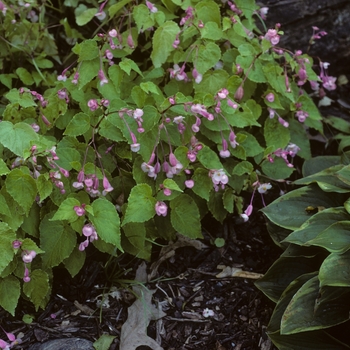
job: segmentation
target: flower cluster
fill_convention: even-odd
[[[294,167],[292,163],[288,160],[288,156],[291,156],[289,157],[294,158],[300,149],[298,146],[292,143],[289,143],[287,147],[284,149],[282,149],[280,148],[273,152],[273,156],[274,155],[281,158],[286,162],[287,166],[291,168]],[[270,153],[268,156],[267,155],[269,161],[273,164],[274,160],[271,155]]]
[[[114,189],[109,182],[106,176],[104,174],[102,183],[103,187],[102,194],[99,189],[100,183],[98,178],[96,174],[85,174],[84,170],[81,170],[78,174],[76,182],[73,182],[72,186],[77,189],[81,189],[85,188],[85,191],[93,198],[101,195],[105,196]]]
[[[80,251],[83,251],[88,247],[89,243],[90,243],[98,239],[98,236],[96,231],[93,225],[91,224],[85,224],[82,230],[83,237],[84,235],[86,238],[86,240],[80,243],[79,248]]]
[[[217,192],[219,189],[220,186],[223,190],[224,189],[226,184],[228,183],[229,179],[228,177],[223,169],[220,169],[218,170],[213,169],[209,171],[209,176],[212,180],[214,186],[214,190]]]

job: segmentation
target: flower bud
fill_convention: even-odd
[[[244,90],[242,86],[239,86],[234,95],[235,100],[240,101],[241,101],[244,95]]]

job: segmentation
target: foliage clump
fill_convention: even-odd
[[[0,66],[1,115],[0,132],[0,227],[2,254],[0,260],[0,305],[14,315],[20,294],[32,301],[36,309],[45,307],[50,294],[53,266],[64,266],[74,277],[82,267],[91,243],[100,251],[113,255],[126,252],[144,259],[150,259],[152,243],[159,238],[170,240],[178,233],[191,238],[201,238],[201,220],[208,212],[221,223],[229,215],[241,216],[241,220],[249,220],[254,203],[244,204],[242,195],[247,191],[264,193],[274,180],[283,181],[294,172],[293,159],[296,155],[308,160],[311,155],[306,129],[311,128],[322,131],[321,115],[303,86],[308,83],[322,96],[325,89],[333,89],[334,81],[327,74],[323,63],[320,75],[313,71],[313,58],[299,51],[291,52],[278,46],[282,32],[280,27],[259,29],[254,21],[266,15],[266,9],[260,9],[253,1],[173,0],[135,2],[130,0],[101,2],[98,7],[92,1],[66,0],[57,9],[53,3],[0,2]]]

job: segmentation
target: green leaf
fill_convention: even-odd
[[[274,149],[282,148],[283,149],[285,148],[290,140],[290,133],[289,129],[283,126],[278,122],[277,117],[271,119],[269,118],[266,119],[264,127],[264,136],[266,143],[266,147],[271,147]]]
[[[73,117],[67,126],[66,131],[65,129],[64,135],[73,136],[77,136],[82,135],[89,130],[90,126],[90,118],[87,114],[80,112]]]
[[[125,139],[120,129],[112,124],[108,119],[103,119],[100,125],[99,130],[99,134],[104,137],[110,140],[118,142],[121,141],[125,141]]]
[[[28,71],[28,70],[22,67],[20,67],[16,69],[16,73],[24,84],[26,85],[30,85],[34,84],[34,81],[31,75]]]
[[[215,22],[219,26],[221,22],[221,18],[219,6],[213,1],[211,0],[205,0],[197,3],[195,7],[195,11],[198,18],[205,24],[209,22]]]
[[[214,218],[221,223],[223,223],[223,221],[226,217],[227,216],[227,212],[225,209],[223,202],[223,194],[221,191],[219,192],[212,190],[210,193],[210,197],[208,203],[208,207]]]
[[[132,14],[136,24],[138,31],[139,32],[143,31],[154,26],[155,22],[152,16],[150,16],[150,12],[146,5],[144,4],[140,4],[138,5],[133,7],[133,11]]]
[[[3,159],[0,158],[0,176],[7,175],[10,171],[7,166]]]
[[[343,204],[343,197],[336,194],[331,196],[320,189],[319,189],[317,185],[310,185],[290,192],[277,199],[266,207],[261,210],[272,222],[287,229],[294,230],[298,229],[305,221],[309,219],[309,215],[305,210],[308,206],[329,208],[332,207],[337,207]]]
[[[36,107],[36,103],[33,100],[33,98],[30,93],[26,93],[20,94],[18,89],[13,89],[9,91],[5,96],[12,104],[18,103],[21,107],[25,108],[32,107]]]
[[[320,287],[326,286],[339,287],[350,287],[350,251],[348,251],[343,254],[333,253],[328,256],[323,262],[320,268],[319,273]]]
[[[59,166],[66,170],[70,171],[72,168],[72,164],[79,162],[81,157],[79,151],[73,148],[64,147],[60,147],[60,144],[57,148],[56,153],[59,158],[56,162],[58,166]]]
[[[76,276],[80,271],[83,266],[85,261],[86,255],[85,251],[80,251],[77,245],[73,250],[70,256],[63,261],[63,263],[65,267],[68,271],[72,277]]]
[[[221,56],[221,51],[219,47],[219,46],[214,43],[210,42],[208,42],[205,46],[203,45],[199,46],[199,47],[198,51],[194,51],[194,58],[195,66],[198,72],[202,74],[206,73],[210,68],[214,67],[216,63],[220,60]],[[196,61],[195,57],[197,57]]]
[[[111,20],[125,5],[126,5],[132,1],[133,0],[120,0],[122,1],[118,1],[118,3],[111,5],[108,9],[109,15]]]
[[[0,234],[1,238],[0,243],[1,254],[0,265],[0,273],[4,272],[3,271],[12,260],[14,255],[14,250],[12,247],[12,242],[16,239],[16,235],[9,225],[4,222],[0,222]]]
[[[91,8],[84,11],[76,17],[76,22],[78,26],[82,26],[86,24],[92,20],[97,12],[97,8]]]
[[[160,94],[159,89],[157,85],[150,81],[146,82],[144,82],[140,84],[141,89],[147,93],[148,94],[150,92],[154,94],[158,95]]]
[[[23,123],[21,122],[14,125],[10,122],[6,121],[2,121],[0,131],[0,143],[11,151],[18,156],[22,157],[26,157],[30,155],[30,148],[39,138],[37,134],[29,124]]]
[[[51,220],[51,221],[60,220],[68,220],[69,222],[73,222],[77,220],[79,218],[74,209],[74,206],[80,206],[81,203],[75,198],[66,198],[60,205],[58,209]]]
[[[213,188],[213,183],[210,177],[209,176],[209,171],[202,168],[197,168],[194,173],[192,177],[192,179],[195,183],[193,188],[192,189],[193,192],[202,198],[208,201],[209,201],[209,196],[210,192]]]
[[[223,203],[225,210],[229,212],[229,213],[233,213],[234,209],[234,204],[235,196],[233,190],[229,188],[226,188],[222,199],[223,199]]]
[[[94,349],[99,350],[108,350],[110,347],[113,341],[116,337],[117,336],[114,336],[106,334],[102,334],[99,338],[99,339],[94,342],[93,345]],[[128,0],[129,3],[132,0]],[[114,4],[113,6],[115,6]]]
[[[50,290],[49,279],[48,275],[44,270],[36,269],[30,273],[30,282],[24,283],[23,288],[24,293],[31,301],[34,305],[37,312],[39,307],[44,308],[45,306],[45,298],[48,294]]]
[[[263,173],[268,177],[276,180],[285,179],[289,178],[295,169],[287,166],[286,162],[281,158],[275,158],[272,164],[269,160],[264,160],[261,168]]]
[[[131,70],[133,70],[143,77],[143,75],[138,66],[134,61],[128,58],[123,58],[121,62],[119,63],[119,67],[129,75],[130,75]]]
[[[168,189],[176,191],[183,192],[175,181],[171,179],[165,179],[163,182],[164,187]]]
[[[53,187],[51,180],[48,180],[46,175],[40,175],[37,180],[37,186],[39,194],[40,200],[41,201],[42,201],[48,197],[51,194]]]
[[[145,184],[138,184],[132,188],[132,189],[128,199],[128,204],[122,226],[130,222],[143,222],[147,221],[152,218],[155,214],[155,205],[157,201],[152,195],[152,189],[149,185]]]
[[[127,224],[123,226],[123,230],[128,240],[133,246],[136,250],[137,254],[134,254],[140,257],[142,256],[143,259],[149,260],[151,255],[151,247],[146,241],[146,228],[144,223],[127,223]]]
[[[94,215],[88,215],[91,221],[96,230],[98,235],[104,242],[112,244],[117,248],[123,252],[120,242],[120,220],[119,215],[114,205],[109,201],[104,198],[99,198],[92,203],[92,206]]]
[[[64,226],[63,222],[57,221],[50,221],[54,213],[48,213],[43,219],[40,224],[39,231],[40,229],[40,238],[41,248],[46,252],[42,257],[44,266],[51,268],[52,267],[57,266],[67,258],[69,257],[73,250],[76,245],[76,233],[68,226]]]
[[[2,279],[0,279],[0,303],[1,307],[7,311],[13,316],[15,315],[15,310],[18,303],[21,291],[20,288],[20,283],[16,277],[12,276],[7,276],[6,278]]]
[[[187,237],[192,238],[201,238],[202,236],[201,232],[200,215],[198,208],[193,198],[186,194],[182,194],[170,202],[171,213],[170,217],[172,226],[181,234]]]
[[[240,176],[244,174],[249,174],[249,175],[253,172],[254,168],[252,164],[250,162],[246,161],[242,161],[235,166],[233,170],[232,175],[236,175]]]
[[[14,169],[7,175],[6,182],[7,191],[12,197],[25,211],[26,215],[28,215],[29,211],[35,200],[37,193],[37,188],[35,180],[29,175],[23,172],[19,169]]]
[[[173,46],[172,46],[177,34],[181,31],[178,26],[174,21],[168,21],[159,27],[158,27],[153,36],[152,42],[153,44],[153,49],[151,54],[151,58],[154,66],[156,68],[160,67],[163,63],[165,63],[170,53],[174,50]]]
[[[223,169],[223,166],[220,161],[219,158],[215,152],[208,147],[204,145],[204,147],[198,152],[197,157],[199,161],[205,168],[210,169],[217,169],[215,170]]]
[[[207,22],[203,28],[201,30],[201,35],[202,39],[219,40],[220,40],[223,35],[223,33],[216,22]]]
[[[2,214],[11,217],[12,214],[4,196],[0,194],[0,214]]]
[[[226,86],[226,83],[229,76],[227,72],[223,70],[211,70],[206,72],[203,76],[202,82],[199,84],[195,84],[195,86],[194,87],[197,93],[201,93],[214,95],[224,86]]]
[[[25,232],[34,237],[38,238],[39,236],[40,213],[40,209],[39,205],[33,205],[30,211],[28,216],[24,218],[23,224],[21,226],[24,232]],[[27,248],[23,248],[23,244],[21,249],[25,249]]]

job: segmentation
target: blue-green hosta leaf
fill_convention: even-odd
[[[341,287],[350,287],[350,250],[342,254],[333,253],[328,256],[323,262],[320,268],[319,275],[320,287],[326,286]]]
[[[0,131],[0,143],[11,151],[18,156],[22,157],[26,157],[30,155],[30,150],[32,146],[39,138],[37,134],[29,124],[23,123],[21,122],[14,125],[10,122],[6,121],[2,121]]]
[[[344,298],[340,297],[332,300],[322,301],[323,295],[319,296],[320,289],[318,276],[314,276],[303,284],[294,295],[285,310],[281,322],[281,334],[294,334],[302,332],[328,328],[346,321],[349,319],[349,306],[344,302]],[[347,288],[348,296],[350,291]]]
[[[199,210],[193,198],[186,194],[182,194],[170,202],[171,214],[171,223],[174,228],[181,234],[187,237],[192,238],[198,238],[202,237],[201,231],[200,216]]]
[[[7,191],[18,204],[24,209],[26,214],[28,215],[29,211],[35,200],[37,192],[37,188],[35,180],[29,175],[24,173],[19,169],[13,169],[7,176],[6,181],[6,185]]]
[[[316,273],[309,273],[301,276],[296,279],[286,288],[276,306],[267,328],[268,334],[276,346],[277,345],[280,349],[291,350],[289,349],[298,350],[345,350],[350,348],[332,337],[324,331],[318,330],[298,333],[287,335],[281,335],[280,333],[281,319],[286,308],[296,293],[302,286],[306,282],[316,275]]]
[[[36,269],[30,273],[30,281],[23,284],[23,290],[24,294],[28,297],[35,307],[36,311],[38,311],[39,307],[44,308],[45,306],[45,297],[47,297],[50,290],[49,280],[49,276],[44,270]]]
[[[328,192],[332,192],[345,193],[350,192],[350,185],[342,181],[337,174],[337,172],[343,169],[344,165],[339,164],[326,169],[321,171],[317,173],[301,179],[296,180],[295,183],[299,185],[314,183],[317,183],[323,191]],[[346,178],[343,180],[347,181]]]
[[[275,302],[279,300],[283,292],[291,283],[294,279],[304,274],[310,273],[318,269],[318,257],[315,258],[303,257],[302,256],[297,258],[291,257],[281,257],[272,265],[264,276],[254,284],[269,298]]]
[[[15,277],[11,275],[1,279],[0,280],[0,305],[13,316],[15,315],[15,310],[17,306],[21,291],[20,284],[19,280]]]
[[[112,244],[117,248],[122,251],[122,248],[120,242],[120,220],[119,215],[114,205],[109,201],[104,198],[99,198],[92,203],[93,215],[89,215],[89,217],[96,230],[98,235],[104,242]]]
[[[317,235],[329,227],[333,224],[339,221],[350,220],[350,216],[344,208],[345,207],[337,207],[333,208],[329,208],[318,212],[312,216],[302,224],[300,228],[291,233],[283,242],[298,244],[299,245],[307,245],[307,242],[317,237]]]
[[[262,209],[262,212],[274,223],[285,228],[292,230],[299,229],[304,222],[310,218],[310,214],[305,209],[310,206],[315,207],[320,207],[329,208],[341,206],[344,202],[344,197],[336,193],[331,196],[323,191],[316,185],[313,184],[290,192],[281,197],[280,197],[266,207]]]
[[[152,43],[153,41],[153,49],[151,54],[151,58],[154,66],[156,68],[160,67],[163,63],[165,63],[170,53],[174,50],[173,46],[172,46],[177,34],[181,31],[178,26],[175,22],[171,21],[164,22],[164,24],[157,28],[153,36]]]
[[[128,200],[128,204],[122,226],[130,222],[143,222],[147,221],[152,218],[155,214],[155,205],[157,201],[152,195],[152,188],[148,184],[139,184],[133,187],[129,196]]]
[[[340,221],[333,224],[318,234],[316,237],[305,243],[307,245],[314,245],[322,247],[333,253],[343,253],[349,250],[350,246],[350,221]]]
[[[39,231],[40,229],[40,244],[41,248],[46,252],[42,257],[43,265],[50,268],[56,266],[57,266],[67,258],[69,257],[73,250],[76,245],[77,239],[76,234],[69,226],[65,226],[61,221],[50,221],[54,213],[48,213],[43,219],[40,224]]]

